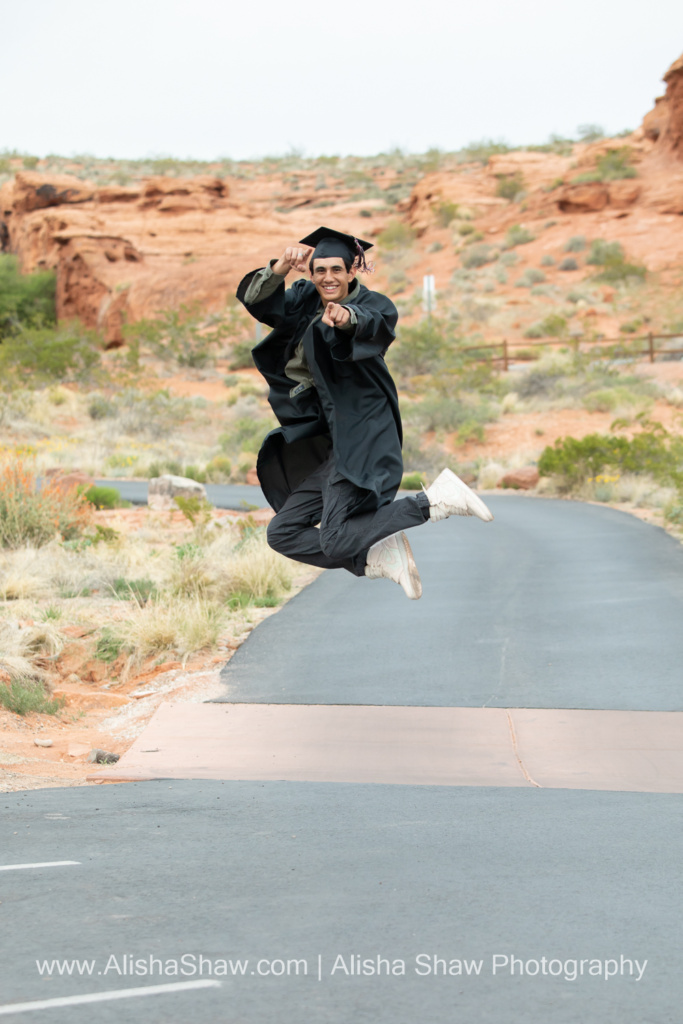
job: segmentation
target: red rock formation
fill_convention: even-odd
[[[291,183],[284,192],[281,182],[261,177],[230,182],[206,175],[187,179],[154,176],[133,187],[110,185],[100,188],[74,177],[21,171],[0,190],[0,235],[4,249],[17,254],[25,271],[48,267],[57,271],[57,318],[78,317],[87,327],[100,329],[109,345],[121,344],[123,323],[154,316],[158,311],[194,303],[208,310],[219,310],[231,299],[244,272],[265,262],[319,223],[320,214],[312,209],[290,214],[276,211],[299,210],[324,201],[327,222],[368,238],[381,229],[380,218],[370,230],[358,212],[373,201],[349,202],[348,192],[335,187],[316,191],[315,178],[290,195]]]
[[[659,151],[671,153],[678,159],[683,159],[683,54],[670,67],[663,77],[667,87],[665,95],[656,99],[654,108],[643,118],[642,129],[645,136],[655,142]]]

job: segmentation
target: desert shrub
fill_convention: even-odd
[[[185,478],[190,479],[203,484],[207,482],[207,475],[205,470],[203,470],[196,466],[192,465],[188,465],[184,467],[183,474]]]
[[[105,626],[102,630],[95,647],[95,657],[100,661],[109,664],[115,661],[120,655],[123,645],[123,639],[117,635],[113,628]]]
[[[5,683],[0,683],[0,704],[13,713],[23,716],[29,713],[48,714],[55,714],[65,706],[65,698],[51,698],[48,693],[43,683],[35,679],[20,677]]]
[[[88,413],[91,419],[95,420],[99,420],[116,416],[117,410],[115,404],[101,395],[95,395],[90,400],[88,407]]]
[[[585,236],[581,235],[573,236],[567,241],[564,247],[564,252],[580,252],[585,250],[587,244]]]
[[[90,379],[101,362],[100,351],[100,341],[95,333],[84,329],[77,323],[54,328],[46,326],[30,326],[22,327],[4,337],[0,346],[0,378],[28,381],[33,385],[41,382],[84,380]]]
[[[411,281],[403,270],[399,269],[390,273],[387,280],[389,294],[394,295],[403,292],[411,283]]]
[[[473,269],[481,267],[496,260],[499,254],[497,249],[492,245],[484,243],[478,243],[473,245],[464,252],[462,256],[462,265],[468,269]]]
[[[159,358],[176,361],[179,365],[195,368],[204,367],[213,362],[217,348],[227,339],[240,338],[248,329],[248,316],[240,307],[229,307],[222,313],[206,314],[195,304],[160,312],[155,319],[144,319],[124,327],[124,335],[131,344],[148,347]]]
[[[206,465],[206,471],[207,481],[214,483],[223,483],[229,480],[232,468],[231,460],[227,456],[217,455],[212,458]]]
[[[0,464],[0,548],[18,548],[28,544],[37,547],[44,546],[59,533],[66,540],[79,536],[92,520],[92,506],[76,487],[63,491],[56,480],[52,480],[38,487],[35,472],[18,459],[8,459]]]
[[[231,348],[228,368],[232,370],[246,369],[254,367],[254,362],[252,352],[254,345],[253,341],[238,341],[233,344]]]
[[[595,477],[610,469],[632,473],[647,473],[663,484],[672,484],[680,490],[683,486],[683,438],[668,433],[661,425],[641,419],[642,431],[631,439],[620,436],[592,434],[580,439],[569,437],[558,439],[553,447],[546,447],[539,460],[538,467],[541,474],[555,476],[562,490],[569,491],[587,479]]]
[[[446,362],[453,349],[453,341],[448,326],[434,318],[423,320],[414,325],[399,327],[397,339],[389,350],[387,361],[392,371],[403,379],[418,375],[433,373]]]
[[[254,419],[247,417],[240,417],[232,423],[226,431],[220,435],[218,441],[224,452],[247,452],[256,454],[259,450],[266,434],[273,428],[274,424],[268,420]]]
[[[678,526],[683,526],[683,498],[672,501],[667,504],[664,509],[664,517],[668,522]]]
[[[578,262],[572,257],[565,257],[560,263],[558,267],[559,271],[573,271],[578,269]]]
[[[152,393],[134,388],[127,388],[115,397],[115,402],[118,412],[121,432],[133,435],[140,435],[155,438],[166,436],[173,428],[189,418],[193,407],[192,400],[174,395],[167,389],[161,389]]]
[[[496,189],[496,196],[512,201],[525,189],[525,183],[522,175],[519,171],[513,174],[500,176],[498,182]]]
[[[265,530],[257,527],[245,538],[235,555],[226,566],[232,592],[245,592],[253,599],[277,598],[292,587],[292,563],[271,549],[267,544]]]
[[[567,322],[565,318],[558,314],[548,314],[541,323],[543,329],[546,336],[555,337],[560,337],[566,332],[567,326]]]
[[[411,473],[404,474],[401,484],[401,490],[420,491],[426,482],[425,474],[421,472],[413,472]]]
[[[545,281],[546,279],[542,271],[535,268],[527,268],[515,284],[515,287],[530,287],[534,285]]]
[[[587,264],[602,266],[611,261],[624,259],[624,252],[621,243],[617,241],[613,242],[608,242],[602,239],[596,239],[592,241],[590,251],[586,260]]]
[[[503,265],[507,267],[511,267],[515,265],[519,262],[519,254],[513,251],[507,251],[502,253],[500,257],[500,261]]]
[[[622,259],[617,258],[613,259],[608,259],[600,273],[596,275],[594,279],[596,282],[616,285],[619,284],[627,284],[630,282],[641,282],[645,279],[647,271],[644,266],[629,263]]]
[[[589,143],[597,141],[605,137],[605,132],[601,125],[594,124],[583,124],[578,127],[577,132],[578,137],[582,142]]]
[[[588,411],[613,412],[622,407],[635,407],[643,404],[644,397],[625,386],[616,385],[608,388],[600,388],[589,392],[584,396],[583,405]]]
[[[530,339],[539,339],[545,336],[541,324],[537,322],[529,326],[524,332],[524,337]]]
[[[459,224],[457,229],[459,235],[463,237],[474,234],[476,230],[475,226],[468,222],[464,222]]]
[[[541,266],[554,266],[555,262],[554,258],[549,254],[545,254],[541,260]]]
[[[472,162],[478,162],[484,165],[487,164],[491,156],[509,152],[511,148],[505,142],[489,140],[483,140],[477,142],[473,142],[459,151],[458,155],[461,161]]]
[[[427,253],[435,253],[443,250],[444,247],[442,242],[436,241],[432,243],[427,247]]]
[[[126,501],[122,501],[120,493],[118,489],[111,487],[94,485],[85,491],[85,497],[96,509],[111,509],[125,507],[130,507],[130,502]]]
[[[439,227],[448,227],[457,215],[458,211],[458,204],[451,202],[441,202],[437,207],[435,211],[437,223]]]
[[[469,246],[484,240],[485,236],[481,231],[475,230],[473,233],[469,234],[465,241],[465,245]]]
[[[413,404],[405,413],[406,419],[416,424],[423,432],[432,431],[457,432],[459,441],[473,436],[482,437],[483,426],[497,418],[497,412],[488,401],[465,401],[461,395],[442,395],[436,393],[426,396],[421,402]]]
[[[636,334],[643,326],[643,322],[640,318],[636,318],[635,320],[623,323],[619,328],[620,333],[627,334]]]
[[[377,241],[382,248],[392,250],[409,248],[413,243],[416,237],[416,233],[413,228],[399,220],[390,220],[383,231],[378,236]]]
[[[523,244],[528,244],[534,240],[534,236],[525,228],[518,224],[510,226],[506,234],[504,244],[504,249],[510,249]]]
[[[617,149],[611,149],[597,159],[595,170],[584,173],[573,179],[575,183],[597,181],[607,181],[633,178],[637,177],[637,170],[630,162],[630,151],[628,147],[621,147]]]
[[[56,322],[55,303],[56,275],[52,272],[45,271],[24,275],[20,273],[19,262],[14,255],[0,254],[0,338],[27,326],[51,326]]]

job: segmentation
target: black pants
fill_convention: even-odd
[[[338,473],[332,456],[292,493],[267,528],[268,543],[275,550],[297,561],[324,568],[344,568],[357,576],[364,576],[368,549],[376,542],[392,534],[429,521],[429,501],[424,493],[391,502],[372,512],[357,512],[369,493],[360,489]]]

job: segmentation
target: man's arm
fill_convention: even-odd
[[[289,246],[279,259],[270,261],[269,265],[254,274],[241,299],[247,306],[262,302],[273,295],[285,279],[291,269],[295,269],[301,272],[305,272],[307,268],[307,261],[313,250],[308,247],[300,246]]]
[[[320,322],[323,330],[333,358],[342,361],[357,361],[379,355],[383,355],[395,337],[395,330],[398,314],[394,305],[387,297],[373,292],[373,304],[345,305],[329,303]]]

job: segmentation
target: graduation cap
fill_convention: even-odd
[[[372,247],[373,243],[360,239],[348,234],[326,227],[320,227],[299,241],[303,244],[313,247],[314,251],[311,258],[311,262],[317,258],[342,257],[352,265],[357,264],[362,271],[370,272],[365,256],[365,251]]]

